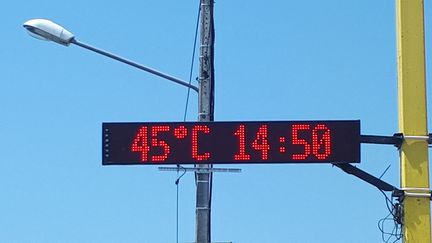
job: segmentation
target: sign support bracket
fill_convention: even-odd
[[[362,143],[377,144],[386,144],[393,145],[399,148],[402,146],[404,139],[418,140],[423,141],[427,141],[428,144],[432,144],[432,133],[427,134],[429,135],[419,136],[411,136],[405,135],[402,133],[396,133],[392,136],[370,135],[360,135],[360,142]]]
[[[159,171],[172,171],[177,172],[182,171],[187,172],[204,173],[221,172],[236,173],[240,173],[241,171],[241,169],[231,168],[213,168],[191,167],[183,167],[177,166],[179,167],[158,167]]]
[[[348,174],[350,174],[374,186],[378,188],[379,190],[392,192],[399,189],[392,185],[356,167],[350,164],[342,164],[334,163],[333,165],[339,168]]]

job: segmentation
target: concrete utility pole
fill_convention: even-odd
[[[199,85],[199,121],[207,122],[214,120],[214,46],[214,31],[213,10],[214,0],[200,0],[200,18],[201,22],[200,29],[200,62]],[[196,197],[196,243],[211,243],[211,207],[212,173],[208,170],[204,172],[197,172],[195,177],[197,186]],[[208,169],[212,166],[208,164],[198,164],[197,166],[204,169]]]
[[[424,4],[423,0],[397,0],[397,35],[398,79],[399,121],[399,130],[404,136],[404,140],[400,152],[400,158],[401,188],[404,192],[403,204],[403,242],[410,243],[431,242],[431,232],[430,199],[431,195],[429,185],[428,137],[427,126],[426,99],[425,60],[424,33]]]

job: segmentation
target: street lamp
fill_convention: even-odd
[[[49,20],[43,19],[33,19],[24,23],[22,27],[26,28],[30,35],[36,38],[48,41],[52,41],[65,46],[73,44],[132,66],[155,75],[166,79],[191,89],[198,93],[198,120],[204,122],[209,122],[213,121],[214,113],[214,57],[213,53],[214,41],[213,14],[213,0],[201,0],[200,8],[201,18],[201,34],[200,61],[199,88],[189,83],[151,68],[142,65],[108,52],[83,43],[77,40],[74,35],[63,27]],[[196,164],[197,170],[202,172],[196,174],[195,178],[197,187],[196,196],[196,243],[207,243],[211,242],[210,228],[211,222],[210,212],[211,208],[212,176],[212,169],[210,164]]]
[[[198,93],[199,91],[198,87],[180,79],[161,72],[143,65],[105,51],[81,42],[76,39],[74,35],[63,27],[49,20],[45,19],[33,19],[26,21],[23,25],[31,36],[41,40],[52,41],[65,46],[69,46],[70,44],[74,44],[97,53],[108,57],[132,66],[155,75],[166,79],[191,89]]]

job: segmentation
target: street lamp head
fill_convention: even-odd
[[[74,41],[74,35],[63,27],[49,20],[45,19],[33,19],[26,21],[23,25],[31,36],[42,40],[51,41],[67,46]]]

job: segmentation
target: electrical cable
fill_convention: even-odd
[[[179,164],[177,164],[177,178],[175,182],[176,186],[176,243],[179,243],[179,177]]]
[[[384,171],[379,178],[379,179],[383,179],[382,178],[391,166],[391,164],[388,165],[388,166]]]
[[[179,241],[179,184],[180,180],[186,173],[186,169],[179,164],[177,164],[177,178],[175,182],[176,186],[176,242],[178,243]],[[190,67],[189,80],[188,84],[190,85],[192,81],[193,69],[195,60],[196,48],[199,26],[201,4],[201,0],[198,9],[194,38],[193,48]],[[188,86],[184,114],[183,119],[184,123],[186,121],[189,103],[190,93],[191,88],[189,87]],[[184,170],[183,175],[182,173],[179,177],[179,170],[181,168]]]
[[[214,54],[215,35],[214,20],[214,1],[212,0],[212,4],[210,4],[210,28],[211,34],[210,32],[211,38],[210,37],[211,42],[209,47],[212,57],[210,61],[211,69],[211,74],[210,83],[211,87],[210,102],[210,121],[214,121],[214,107],[215,87]],[[208,240],[210,243],[211,239],[211,212],[212,204],[211,206],[212,199],[213,177],[213,173],[209,173],[209,203],[208,201],[209,208],[209,215],[208,230],[209,234],[208,235]],[[213,168],[213,164],[210,164],[210,168]]]
[[[186,173],[186,169],[180,165],[178,163],[177,168],[177,178],[175,182],[176,186],[176,242],[178,243],[179,241],[179,184],[180,180]],[[182,174],[179,177],[179,172],[180,168],[184,170]]]
[[[395,206],[392,201],[385,193],[383,190],[380,190],[380,191],[384,196],[386,200],[386,204],[388,211],[393,215],[391,216],[396,216],[393,213],[393,212],[392,208]],[[389,204],[390,203],[392,207],[390,207]]]
[[[207,55],[205,60],[201,61],[206,62],[210,65],[210,74],[208,74],[210,78],[210,106],[208,111],[209,119],[210,121],[214,121],[214,85],[215,81],[214,76],[214,38],[215,34],[214,25],[213,10],[214,0],[210,0],[212,1],[210,5],[209,12],[209,18],[210,22],[209,25],[210,31],[209,35],[201,38],[209,38],[210,42],[207,46],[206,53],[210,53]],[[212,172],[209,172],[208,182],[209,184],[208,208],[209,212],[208,217],[208,237],[207,241],[210,242],[211,236],[211,208],[212,190],[213,176]],[[197,187],[198,176],[195,172],[195,182]],[[200,0],[200,10],[204,1]],[[213,164],[209,164],[209,168],[213,168]],[[198,31],[198,24],[197,29]],[[199,15],[200,17],[200,11]]]
[[[385,229],[385,222],[391,220],[390,215],[391,217],[391,213],[390,213],[383,218],[378,221],[378,227],[382,234],[381,237],[383,242],[387,243],[391,237],[391,234],[386,232]],[[389,234],[390,235],[389,238],[386,239],[386,238]]]
[[[196,48],[198,33],[199,27],[200,13],[201,9],[199,5],[198,11],[196,24],[195,31],[194,41],[192,54],[190,70],[189,77],[189,83],[190,85],[192,81],[193,69],[195,60]],[[188,108],[190,95],[190,88],[188,88],[187,93],[185,108],[183,121],[186,121]]]
[[[208,38],[210,39],[210,43],[207,47],[207,53],[210,53],[210,58],[206,60],[201,60],[209,63],[211,71],[210,75],[210,105],[208,113],[209,113],[209,120],[214,122],[214,60],[214,36],[215,32],[214,28],[213,7],[215,1],[211,0],[210,9],[209,8],[210,14],[210,32]],[[210,225],[211,219],[211,205],[212,191],[213,175],[210,171],[208,180],[209,184],[208,211],[209,209],[208,221],[209,219],[208,226],[208,240],[210,243],[211,235],[211,229]],[[194,59],[197,39],[197,35],[198,31],[201,12],[202,0],[199,1],[200,6],[199,8],[196,29],[194,46],[194,50],[191,67],[191,71],[189,79],[189,83],[192,79],[192,73],[193,67],[192,69]],[[187,111],[189,99],[190,89],[188,91],[184,116],[184,122],[187,116]],[[196,187],[198,182],[198,177],[196,172],[195,174],[195,181]],[[214,168],[212,164],[210,164],[210,168]],[[196,167],[196,165],[193,166]]]
[[[384,195],[386,203],[387,208],[389,212],[387,216],[383,218],[378,221],[378,227],[382,235],[382,241],[386,243],[389,243],[392,238],[396,239],[392,242],[394,243],[398,241],[402,238],[402,231],[401,226],[398,221],[398,215],[397,210],[399,210],[399,205],[398,203],[394,204],[393,201],[394,197],[392,195],[391,199],[387,196],[383,190],[380,190],[383,195]],[[392,221],[394,226],[393,225],[393,229],[389,232],[385,230],[385,223],[389,221]]]

